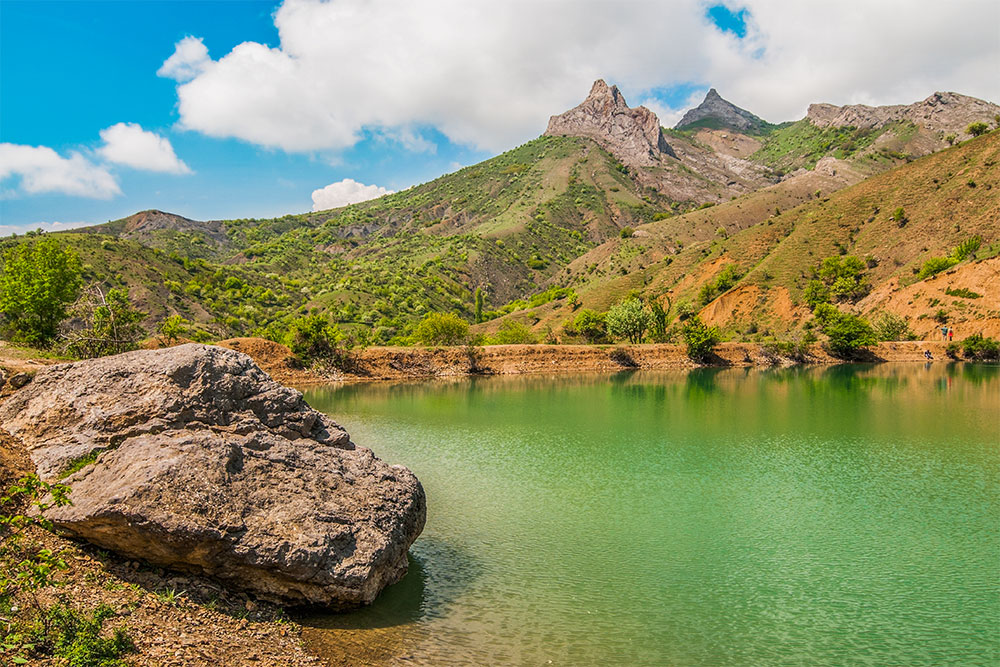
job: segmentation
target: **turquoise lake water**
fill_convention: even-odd
[[[938,363],[767,370],[701,369],[692,372],[578,376],[482,378],[409,384],[368,384],[308,389],[305,398],[347,428],[355,442],[415,471],[428,493],[427,527],[411,549],[411,572],[367,610],[305,619],[309,646],[332,657],[346,651],[352,664],[500,665],[1000,665],[1000,368]]]

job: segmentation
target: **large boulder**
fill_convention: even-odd
[[[407,570],[407,550],[424,526],[426,504],[423,489],[408,468],[387,465],[366,448],[355,446],[341,427],[306,404],[299,392],[277,384],[245,354],[217,347],[191,344],[160,350],[145,350],[42,369],[31,384],[0,405],[0,425],[24,444],[40,476],[51,483],[77,468],[62,481],[71,485],[71,506],[48,509],[46,516],[58,526],[98,546],[170,568],[207,575],[275,601],[347,608],[370,603],[384,587],[399,580]]]

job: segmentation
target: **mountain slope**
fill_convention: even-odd
[[[714,129],[721,129],[726,128],[749,135],[760,134],[773,126],[752,113],[725,100],[719,95],[715,88],[711,88],[702,103],[687,112],[675,126],[677,130],[688,129],[696,126]]]

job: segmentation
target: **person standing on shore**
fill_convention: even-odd
[[[947,338],[950,343],[953,339],[954,332],[952,328],[949,327],[947,331]]]
[[[939,329],[941,330],[943,340],[947,340],[949,327],[947,326],[943,326]]]

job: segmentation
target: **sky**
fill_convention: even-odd
[[[882,104],[911,103],[942,89],[1000,102],[1000,4],[993,0],[842,0],[836,3],[809,0],[459,0],[111,1],[0,0],[0,234],[101,223],[154,207],[196,219],[261,218],[328,208],[404,189],[497,154],[541,135],[550,117],[580,103],[597,77],[619,86],[631,106],[647,105],[669,128],[713,86],[725,98],[772,122],[800,119],[811,102]]]

